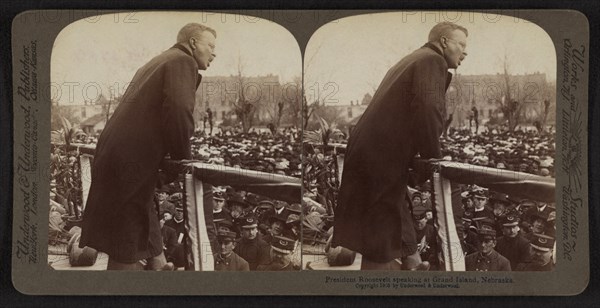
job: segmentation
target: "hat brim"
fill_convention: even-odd
[[[531,245],[533,249],[544,252],[548,252],[552,250],[551,248],[543,247],[536,245],[532,243],[529,244]]]
[[[272,245],[273,250],[274,250],[283,254],[290,254],[293,252],[290,250],[288,250],[280,248],[273,246]]]

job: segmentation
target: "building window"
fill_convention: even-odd
[[[490,119],[493,115],[493,113],[492,109],[488,109],[488,116]]]
[[[221,113],[221,120],[225,120],[226,113],[227,112],[223,111]]]

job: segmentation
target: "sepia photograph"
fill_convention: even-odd
[[[195,12],[127,12],[92,16],[75,21],[64,28],[54,42],[51,59],[51,145],[48,265],[56,270],[245,271],[295,271],[301,269],[301,199],[302,61],[300,49],[294,37],[282,26],[263,18],[234,14]]]
[[[359,15],[335,20],[319,28],[310,39],[304,56],[303,185],[302,261],[305,270],[446,271],[527,272],[553,271],[556,265],[556,213],[555,188],[557,60],[554,43],[548,34],[534,23],[514,16],[467,12],[393,12]]]

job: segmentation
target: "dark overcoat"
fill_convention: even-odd
[[[201,78],[198,72],[198,65],[187,49],[180,45],[176,45],[154,58],[136,72],[121,101],[99,137],[93,162],[92,173],[92,181],[84,215],[80,246],[89,246],[106,253],[117,261],[128,263],[158,255],[162,252],[162,241],[153,198],[158,178],[158,171],[161,160],[169,153],[171,159],[191,159],[191,145],[190,138],[194,131],[193,111],[195,104],[195,94]]]
[[[353,130],[350,136],[345,157],[342,179],[338,202],[335,212],[335,224],[333,240],[333,246],[342,246],[358,252],[370,260],[377,262],[387,262],[393,259],[413,254],[417,247],[411,214],[405,201],[409,164],[412,158],[419,152],[422,158],[441,158],[439,138],[444,128],[445,116],[445,94],[452,76],[448,71],[447,63],[438,48],[429,43],[401,60],[387,72],[369,105]]]

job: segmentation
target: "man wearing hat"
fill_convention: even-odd
[[[508,259],[511,264],[511,268],[516,268],[517,264],[526,261],[530,258],[530,248],[529,241],[523,237],[524,236],[520,233],[519,222],[519,218],[513,214],[509,214],[501,219],[502,230],[503,236],[498,239],[497,247],[497,251]]]
[[[547,203],[543,202],[535,202],[537,206],[533,207],[533,206],[529,208],[529,209],[525,211],[522,217],[524,223],[526,227],[530,227],[533,221],[532,222],[532,217],[536,216],[543,217],[548,217],[553,210],[554,212],[554,209],[550,207]]]
[[[220,218],[222,219],[216,219],[213,221],[215,225],[217,232],[236,232],[236,230],[231,220]]]
[[[287,208],[288,214],[286,220],[286,229],[290,230],[293,235],[293,239],[299,239],[300,237],[301,228],[302,208],[301,204],[296,203],[291,205]]]
[[[215,191],[217,192],[213,192],[213,221],[217,219],[231,219],[231,216],[228,209],[225,208],[226,202],[226,197],[225,193],[220,191]]]
[[[257,226],[258,226],[258,220],[253,214],[249,214],[240,218],[241,235],[241,239],[239,243],[235,248],[235,252],[249,263],[249,267],[251,271],[256,270],[257,266],[261,264],[266,264],[270,263],[270,247],[265,241],[259,238]]]
[[[268,218],[269,225],[268,234],[262,238],[264,241],[270,244],[272,243],[272,239],[276,236],[281,236],[286,226],[287,219],[280,215],[275,215]]]
[[[219,242],[220,248],[219,252],[214,255],[215,265],[214,267],[215,271],[248,271],[250,270],[248,262],[234,252],[236,244],[236,238],[237,236],[235,232],[220,231],[216,234]]]
[[[510,208],[511,204],[511,203],[506,194],[495,192],[491,192],[490,195],[491,195],[489,200],[492,205],[492,210],[495,217],[498,218],[506,215],[509,208]]]
[[[241,194],[237,193],[233,193],[229,195],[227,203],[228,208],[230,217],[228,217],[232,222],[236,231],[241,233],[241,225],[243,217],[247,214],[247,204],[244,200],[244,198]]]
[[[257,271],[289,271],[298,270],[294,266],[291,260],[291,255],[294,250],[296,245],[296,241],[292,239],[282,236],[274,236],[271,244],[271,248],[270,252],[271,262],[267,264],[262,264],[257,267]]]
[[[274,207],[274,203],[270,200],[266,199],[258,202],[258,204],[254,209],[253,213],[258,217],[259,217],[259,224],[258,228],[260,233],[264,236],[268,235],[269,226],[269,221],[265,220],[262,219],[268,215],[264,214],[268,211],[272,211]]]
[[[175,204],[171,202],[168,200],[170,189],[171,188],[167,185],[163,185],[160,189],[157,190],[156,199],[158,204],[159,210],[159,217],[164,217],[164,213],[166,212],[171,213],[172,216],[175,212]]]
[[[417,250],[420,255],[422,260],[428,262],[432,265],[435,266],[437,262],[436,261],[437,254],[436,251],[436,235],[435,228],[431,225],[427,223],[428,221],[426,210],[424,207],[413,208],[413,216],[415,223],[415,228],[417,243]]]
[[[465,257],[465,261],[466,271],[511,271],[510,261],[493,249],[496,245],[496,233],[490,226],[484,225],[478,231],[479,244],[477,252],[470,254]]]
[[[551,236],[547,235],[539,234],[534,234],[534,240],[530,243],[532,250],[533,254],[530,260],[526,262],[519,263],[516,268],[517,271],[552,271],[554,268],[554,263],[552,258],[554,247],[555,242],[555,238]]]
[[[530,218],[531,222],[532,222],[530,226],[532,229],[523,236],[529,241],[532,242],[535,240],[535,234],[544,234],[546,230],[548,223],[548,217],[544,216],[544,213],[539,213],[535,212],[537,213],[532,214]]]
[[[262,222],[268,222],[271,216],[279,216],[283,218],[281,219],[286,219],[288,214],[289,214],[286,208],[287,204],[285,201],[275,200],[273,200],[273,208],[270,210],[265,211],[259,219]]]
[[[165,225],[170,227],[174,229],[176,233],[178,241],[178,243],[182,243],[186,233],[185,230],[183,207],[181,205],[177,205],[175,211],[175,213],[174,218],[165,222]]]
[[[494,216],[493,212],[487,205],[488,201],[488,197],[486,195],[484,190],[480,189],[472,192],[474,204],[473,213],[474,218],[485,217],[489,218],[493,220]]]

